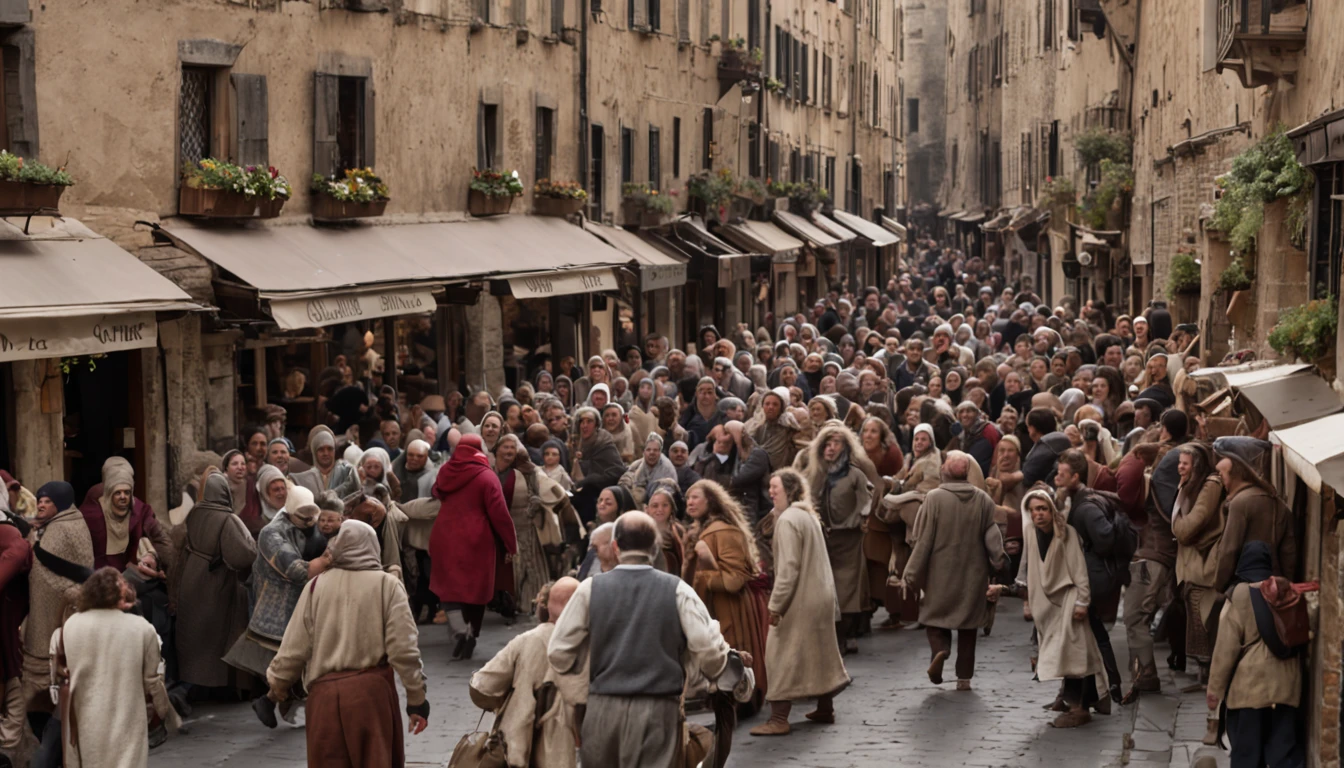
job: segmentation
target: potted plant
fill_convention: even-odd
[[[642,182],[625,183],[622,188],[623,198],[622,207],[623,221],[626,226],[635,226],[641,228],[655,228],[665,223],[674,210],[675,206],[672,197],[657,190]]]
[[[588,194],[577,181],[554,181],[543,179],[537,182],[534,188],[533,213],[542,216],[565,217],[581,211],[588,199]]]
[[[1226,269],[1219,275],[1219,290],[1228,297],[1226,315],[1235,325],[1242,325],[1244,310],[1251,304],[1249,290],[1253,284],[1253,275],[1247,270],[1241,255],[1233,259]]]
[[[292,195],[292,189],[286,178],[273,166],[263,167],[252,165],[244,167],[207,157],[185,171],[179,199],[179,211],[180,215],[210,218],[273,218],[278,216],[285,202]]]
[[[1335,374],[1335,345],[1338,323],[1338,311],[1336,297],[1328,297],[1282,310],[1277,323],[1271,330],[1267,339],[1270,346],[1282,356],[1299,358],[1306,362],[1317,365],[1329,380],[1333,381]]]
[[[522,195],[523,187],[516,170],[508,173],[504,173],[490,169],[481,170],[473,169],[473,178],[469,189],[468,212],[474,216],[488,216],[506,214],[510,211],[514,198]]]
[[[766,186],[767,191],[770,196],[775,198],[788,197],[790,211],[798,215],[807,216],[817,209],[820,205],[829,200],[829,194],[827,190],[810,181],[796,182],[777,182],[769,181]]]
[[[723,168],[717,172],[705,171],[689,177],[687,184],[687,194],[694,208],[707,218],[712,216],[723,222],[730,217],[729,211],[737,186],[731,169]]]
[[[347,169],[342,177],[327,178],[319,174],[314,174],[311,187],[313,193],[313,208],[312,215],[315,220],[345,220],[381,216],[385,211],[389,198],[387,185],[371,167],[359,169]]]
[[[39,162],[26,160],[19,156],[0,150],[0,215],[28,215],[44,212],[58,212],[59,200],[66,187],[73,185],[73,178],[62,168],[54,169]]]
[[[723,41],[721,55],[718,65],[720,81],[735,82],[754,78],[760,71],[763,61],[763,52],[759,47],[748,51],[745,38],[738,36]]]

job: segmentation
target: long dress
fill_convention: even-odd
[[[762,603],[750,586],[756,575],[755,564],[750,562],[750,549],[741,530],[727,522],[716,520],[705,526],[698,539],[706,542],[717,563],[713,571],[700,568],[692,546],[687,548],[684,577],[694,588],[720,626],[724,639],[732,648],[748,651],[752,656],[757,688],[767,691],[765,656],[767,622]]]
[[[766,645],[766,666],[772,676],[768,699],[772,701],[787,701],[833,694],[850,682],[837,644],[830,632],[818,631],[840,620],[840,613],[824,534],[819,522],[810,511],[798,506],[791,506],[777,516],[774,527],[775,579],[769,602],[769,610],[781,616],[779,624],[769,628]]]
[[[73,716],[65,716],[64,764],[71,768],[142,768],[148,765],[148,742],[143,736],[149,727],[143,693],[150,694],[155,711],[161,717],[171,717],[171,707],[159,668],[160,661],[159,638],[153,626],[140,617],[113,609],[96,609],[73,615],[52,638],[51,647],[54,656],[61,644],[61,632],[65,635],[64,648],[70,675]],[[78,746],[71,744],[69,737],[71,722],[77,727]]]
[[[521,470],[513,469],[505,479],[503,489],[517,537],[517,552],[513,559],[512,565],[515,594],[520,608],[531,606],[543,585],[550,580],[550,571],[537,531],[537,519],[542,512],[540,502]]]

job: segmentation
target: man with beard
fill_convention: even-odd
[[[89,531],[94,549],[94,569],[111,566],[122,572],[138,559],[137,551],[141,538],[148,538],[153,545],[164,571],[171,572],[174,558],[169,534],[159,523],[151,507],[141,500],[133,497],[134,483],[134,470],[126,459],[112,456],[104,464],[102,471],[103,482],[90,489],[80,510]]]

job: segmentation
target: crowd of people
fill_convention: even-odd
[[[867,633],[923,628],[930,648],[929,681],[940,686],[952,654],[956,690],[971,690],[979,638],[990,634],[1001,598],[1020,597],[1032,630],[1035,678],[1059,682],[1053,725],[1074,728],[1160,687],[1155,642],[1167,644],[1171,669],[1195,665],[1207,683],[1210,744],[1229,722],[1234,766],[1301,764],[1300,674],[1292,641],[1266,632],[1262,614],[1301,609],[1294,521],[1268,478],[1264,425],[1213,418],[1199,408],[1195,326],[1175,325],[1161,302],[1130,318],[1097,301],[1045,304],[1030,288],[959,252],[922,241],[910,250],[912,266],[880,287],[832,291],[807,311],[729,330],[706,326],[684,351],[659,336],[587,360],[541,360],[530,379],[505,391],[418,397],[355,381],[333,382],[301,447],[289,439],[282,407],[201,473],[188,504],[161,518],[135,495],[131,465],[114,457],[81,505],[63,481],[29,489],[7,474],[0,531],[0,639],[7,682],[0,749],[42,739],[34,765],[50,766],[77,711],[82,747],[141,728],[156,742],[201,698],[246,697],[268,727],[306,708],[310,765],[397,765],[403,742],[393,674],[402,678],[413,733],[428,723],[417,625],[442,625],[456,660],[472,659],[487,611],[535,623],[471,678],[472,701],[496,711],[510,766],[564,766],[583,765],[680,766],[726,756],[734,718],[769,709],[753,735],[789,735],[792,702],[816,698],[810,722],[836,723],[850,679],[844,661]],[[78,688],[92,640],[118,633],[98,646],[134,648],[136,671],[156,715],[109,721]],[[687,702],[702,702],[722,716],[715,734],[684,721]],[[1120,613],[1130,655],[1124,673],[1109,636]],[[48,689],[71,669],[74,697],[54,707]],[[139,612],[159,643],[119,613]]]

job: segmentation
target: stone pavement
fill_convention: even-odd
[[[1227,751],[1205,746],[1202,742],[1206,729],[1207,710],[1203,688],[1185,694],[1181,690],[1197,682],[1197,675],[1172,672],[1165,668],[1165,663],[1160,657],[1158,662],[1162,686],[1161,694],[1145,694],[1136,705],[1126,709],[1132,725],[1124,741],[1126,764],[1132,768],[1186,768],[1193,765],[1198,756],[1210,755],[1214,762],[1197,768],[1226,768],[1229,764]],[[1192,673],[1197,667],[1191,660],[1188,668]]]
[[[1048,725],[1053,716],[1042,708],[1054,699],[1056,683],[1033,683],[1029,664],[1031,625],[1021,620],[1020,601],[1004,600],[992,636],[980,638],[973,692],[957,692],[953,681],[936,688],[927,681],[928,648],[923,631],[877,631],[860,641],[861,653],[845,659],[855,683],[836,701],[837,725],[815,726],[803,718],[811,703],[798,703],[793,711],[794,734],[781,738],[754,738],[745,732],[765,718],[760,714],[740,727],[728,765],[743,768],[790,766],[825,768],[888,765],[934,768],[1056,766],[1108,768],[1120,765],[1185,768],[1203,732],[1202,694],[1177,697],[1178,682],[1164,679],[1164,694],[1144,697],[1138,707],[1120,708],[1080,729],[1059,732]],[[304,730],[283,724],[273,732],[262,727],[245,704],[203,704],[194,711],[189,734],[176,737],[151,753],[151,767],[202,766],[273,768],[305,765]],[[430,730],[407,740],[408,763],[415,766],[443,766],[460,736],[475,727],[481,713],[470,704],[466,686],[471,672],[527,624],[523,621],[510,630],[494,615],[489,617],[473,664],[451,663],[445,627],[422,626],[421,646],[425,654],[432,710]],[[1111,633],[1122,667],[1127,660],[1122,623]],[[880,610],[874,624],[885,616]]]

